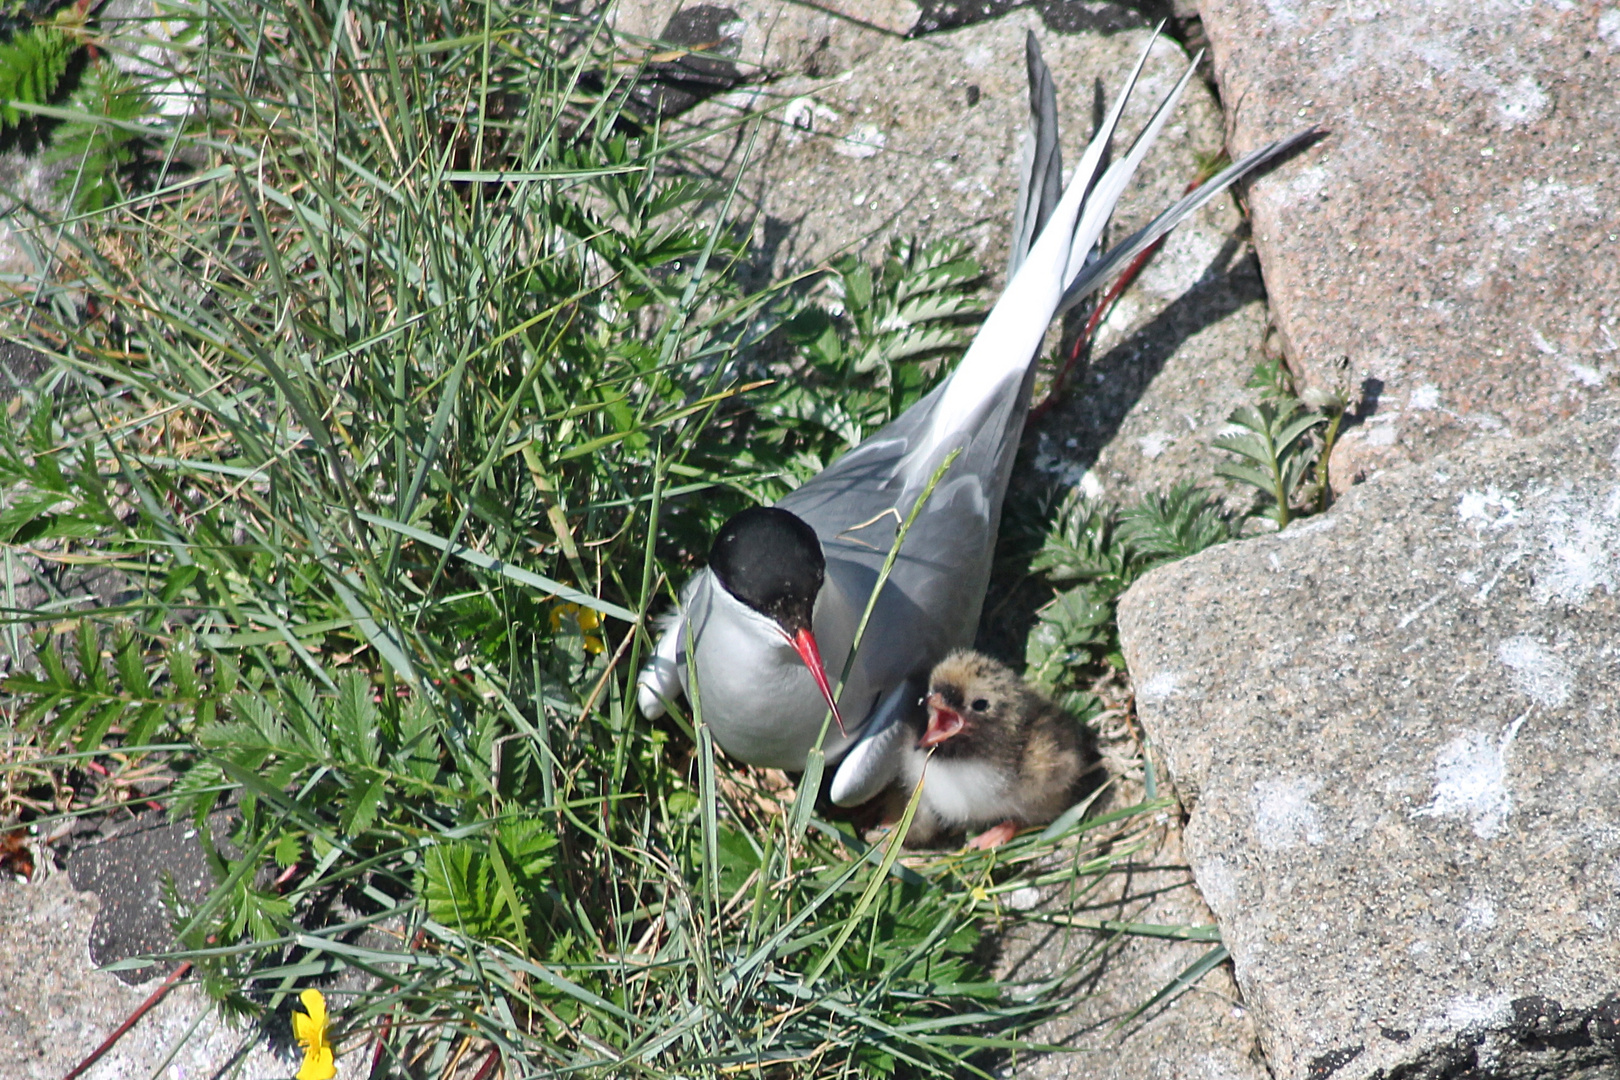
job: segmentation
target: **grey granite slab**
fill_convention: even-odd
[[[0,1049],[3,1053],[0,1075],[12,1080],[58,1080],[96,1048],[148,997],[155,986],[129,987],[93,966],[86,947],[100,904],[93,894],[74,891],[66,874],[42,869],[31,884],[0,880]],[[195,985],[184,983],[176,987],[84,1075],[85,1080],[143,1080],[154,1075],[177,1078],[235,1076],[248,1080],[289,1077],[297,1066],[270,1053],[256,1030],[233,1027],[221,1021],[211,1002]]]
[[[1185,838],[1191,867],[1220,924],[1277,1079],[1615,1076],[1620,1063],[1620,693],[1620,419],[1595,408],[1532,439],[1492,440],[1380,475],[1350,492],[1331,513],[1271,536],[1216,548],[1149,574],[1122,599],[1119,621],[1142,719],[1192,810]]]

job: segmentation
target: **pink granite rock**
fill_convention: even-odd
[[[1333,360],[1346,354],[1371,393],[1365,421],[1345,438],[1333,464],[1339,486],[1401,461],[1420,460],[1479,435],[1532,435],[1596,397],[1620,395],[1620,10],[1599,3],[1440,0],[1426,5],[1269,0],[1202,0],[1235,154],[1310,122],[1328,129],[1330,137],[1252,186],[1253,227],[1276,320],[1291,363],[1306,385],[1322,385]]]

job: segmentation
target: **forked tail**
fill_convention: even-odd
[[[1092,255],[1121,195],[1172,113],[1204,53],[1198,53],[1125,154],[1098,175],[1119,120],[1159,34],[1157,29],[1135,64],[1125,84],[1081,158],[1059,200],[1052,206],[1051,191],[1060,171],[1054,85],[1032,34],[1026,47],[1031,87],[1031,132],[1024,153],[1024,171],[1015,213],[1010,280],[945,388],[922,453],[940,453],[957,444],[964,429],[972,429],[988,403],[1021,384],[1053,318],[1102,287],[1135,256],[1237,180],[1316,133],[1305,130],[1249,154],[1161,213],[1147,226],[1099,258]]]

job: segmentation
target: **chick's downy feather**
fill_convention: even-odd
[[[1079,724],[1003,665],[975,651],[956,650],[938,664],[929,678],[929,711],[958,714],[962,726],[931,749],[913,746],[902,775],[907,795],[921,781],[924,789],[907,843],[926,843],[938,833],[1008,822],[1030,825],[1049,822],[1070,805],[1085,767]]]

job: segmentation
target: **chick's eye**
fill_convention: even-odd
[[[972,710],[976,712],[986,712],[991,705],[987,699],[981,698],[973,701],[971,705]]]

